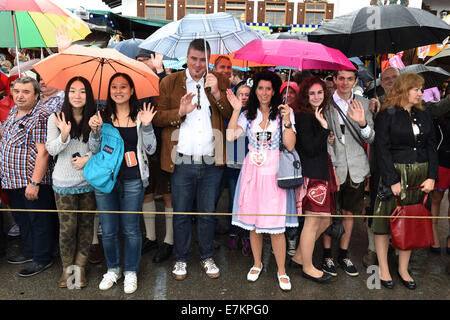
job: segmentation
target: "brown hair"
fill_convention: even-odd
[[[203,39],[196,39],[192,41],[191,41],[189,45],[187,53],[189,54],[190,50],[193,49],[195,50],[204,52],[205,50],[205,44],[206,42],[206,47],[207,55],[209,56],[211,53],[211,49],[209,43]]]
[[[382,108],[382,110],[394,107],[399,107],[403,108],[405,101],[407,101],[409,92],[412,88],[422,87],[424,83],[424,79],[420,75],[413,73],[405,73],[397,77],[391,88],[388,89]],[[414,107],[421,110],[423,109],[421,102],[420,100],[419,103],[413,106]]]
[[[217,57],[215,61],[214,66],[213,68],[215,69],[220,62],[222,60],[226,60],[230,62],[231,65],[231,60],[228,56],[222,55],[221,55]]]
[[[325,82],[316,76],[311,76],[303,81],[299,89],[298,98],[298,103],[300,107],[300,112],[303,112],[313,114],[314,112],[309,102],[309,89],[315,84],[321,85],[324,92],[324,99],[322,103],[319,107],[322,113],[328,108],[329,104],[330,95],[327,90]]]

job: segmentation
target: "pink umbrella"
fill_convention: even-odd
[[[290,68],[307,69],[346,70],[354,70],[356,69],[349,59],[339,50],[327,47],[319,43],[310,42],[293,39],[258,39],[252,41],[237,51],[235,53],[235,59],[247,60],[264,64],[272,65],[285,66]]]
[[[290,73],[292,68],[303,69],[350,70],[356,70],[351,61],[339,50],[327,47],[319,43],[309,42],[301,40],[291,39],[258,39],[252,41],[237,51],[236,50],[234,58],[245,60],[271,65],[284,66],[289,68],[289,74],[285,100],[286,102],[289,88]]]

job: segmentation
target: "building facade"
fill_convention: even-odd
[[[178,20],[188,14],[195,13],[209,13],[226,12],[231,14],[245,22],[252,23],[269,23],[273,25],[312,24],[316,25],[334,17],[334,1],[289,1],[285,0],[265,1],[243,0],[136,0],[137,16],[155,19]]]
[[[310,25],[317,25],[327,20],[370,5],[373,0],[271,0],[267,1],[257,0],[121,0],[120,6],[114,8],[114,12],[130,16],[138,16],[153,19],[178,20],[190,13],[206,13],[227,12],[232,14],[243,21],[250,23],[269,23],[272,25],[283,25],[288,26],[293,24]],[[428,2],[434,6],[443,2],[450,2],[450,0],[408,0],[409,7],[422,8],[422,2]],[[102,0],[108,4],[118,0]],[[388,0],[388,2],[395,1],[398,3],[405,0]]]

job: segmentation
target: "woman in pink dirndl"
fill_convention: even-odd
[[[227,93],[234,110],[227,129],[227,139],[231,141],[236,140],[241,134],[246,134],[249,140],[249,152],[246,157],[241,171],[236,190],[233,212],[239,214],[233,216],[232,224],[250,231],[250,241],[254,260],[254,264],[247,275],[247,280],[253,282],[257,280],[262,269],[262,258],[263,233],[270,233],[272,246],[277,264],[279,285],[282,290],[291,290],[291,284],[285,270],[286,244],[284,232],[286,226],[298,226],[298,220],[296,216],[290,216],[285,214],[296,214],[295,197],[293,191],[279,188],[277,184],[277,174],[281,142],[289,150],[294,150],[296,139],[294,126],[295,122],[293,111],[288,105],[281,104],[282,98],[279,92],[282,80],[274,73],[269,71],[263,71],[256,74],[253,80],[254,84],[251,90],[247,108],[244,112],[240,113],[242,106],[230,89]]]

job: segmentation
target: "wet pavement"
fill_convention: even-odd
[[[382,287],[378,289],[373,281],[373,272],[368,273],[361,260],[367,249],[367,239],[365,225],[362,219],[356,219],[349,251],[352,260],[359,272],[359,276],[353,277],[347,276],[341,268],[337,268],[338,276],[325,284],[318,284],[302,277],[299,270],[286,268],[291,280],[293,289],[289,292],[284,292],[279,289],[276,276],[276,265],[274,257],[268,249],[265,258],[268,264],[256,283],[247,283],[246,275],[253,262],[251,256],[245,258],[240,250],[232,251],[227,248],[228,240],[227,235],[216,235],[216,239],[221,245],[216,252],[215,260],[222,272],[219,279],[208,279],[200,265],[197,245],[194,240],[191,251],[191,260],[188,264],[188,277],[183,281],[175,281],[171,275],[173,259],[156,264],[151,261],[156,250],[145,253],[142,258],[138,275],[138,290],[133,294],[124,294],[123,289],[123,278],[110,290],[102,291],[97,288],[107,267],[104,262],[97,265],[89,264],[87,273],[88,286],[80,290],[59,289],[57,285],[61,270],[60,258],[56,259],[52,267],[37,275],[30,278],[19,278],[18,273],[24,266],[7,264],[6,258],[0,258],[0,299],[7,300],[117,300],[293,300],[450,300],[450,275],[446,270],[450,264],[450,256],[445,252],[445,240],[449,231],[448,220],[439,220],[441,246],[444,250],[439,254],[432,253],[427,249],[414,250],[410,262],[410,273],[417,283],[417,290],[409,290],[402,285],[396,272],[397,264],[394,252],[389,257],[391,273],[395,284],[393,291]],[[157,215],[157,239],[163,239],[164,225],[163,215]],[[316,266],[320,266],[322,247],[320,238],[316,245],[314,260]],[[227,202],[226,191],[219,202],[218,212],[223,212]],[[16,249],[18,239],[12,239],[9,243],[9,251]],[[448,202],[441,207],[441,216],[447,216]],[[333,243],[333,257],[337,257],[337,243]],[[157,201],[157,210],[163,210],[163,201]]]

